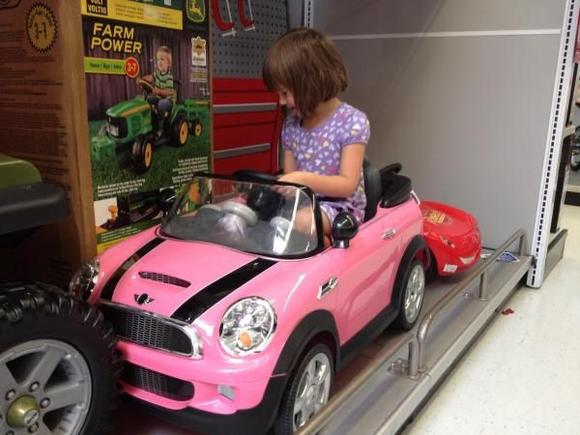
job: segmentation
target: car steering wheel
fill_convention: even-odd
[[[145,80],[141,79],[138,79],[137,82],[138,85],[143,89],[146,94],[152,94],[154,93],[154,89],[153,85],[149,82]]]
[[[237,179],[241,181],[253,181],[257,182],[262,181],[269,182],[273,182],[277,181],[277,177],[274,175],[268,173],[251,170],[239,170],[234,172],[233,176]]]
[[[234,214],[241,217],[248,225],[252,226],[256,224],[258,220],[256,212],[246,205],[241,203],[229,200],[223,203],[221,209],[225,212]]]

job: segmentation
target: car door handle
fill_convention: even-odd
[[[338,278],[336,277],[331,277],[329,280],[320,286],[318,297],[319,301],[321,299],[338,285]]]
[[[392,228],[390,229],[389,229],[384,232],[383,231],[382,238],[383,240],[392,239],[397,233],[396,229]]]

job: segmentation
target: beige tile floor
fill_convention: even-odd
[[[405,435],[501,434],[568,435],[580,435],[580,207],[563,206],[562,227],[569,230],[564,257],[548,277],[540,289],[519,289],[507,304],[515,312],[511,315],[497,317],[485,333],[431,399],[413,423],[405,431]]]

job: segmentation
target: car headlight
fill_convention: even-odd
[[[112,124],[108,124],[108,131],[111,136],[118,137],[119,135],[119,130],[118,126]]]
[[[459,257],[461,261],[464,265],[468,265],[474,262],[474,261],[476,257],[474,256],[470,256],[468,257]]]
[[[100,268],[99,262],[97,258],[95,258],[89,262],[82,265],[72,278],[69,284],[69,291],[81,299],[86,300],[90,297],[98,281]]]
[[[222,320],[220,331],[220,341],[224,349],[229,353],[235,355],[245,355],[262,351],[268,344],[276,328],[276,316],[272,307],[266,300],[256,297],[251,297],[239,301],[232,305],[226,312]]]

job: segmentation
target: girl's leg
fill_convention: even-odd
[[[331,228],[330,221],[328,216],[324,210],[321,210],[322,219],[323,227],[324,243],[324,247],[326,248],[331,246]]]
[[[307,234],[313,234],[313,226],[314,224],[312,220],[313,216],[312,212],[310,208],[298,210],[298,211],[295,217],[294,228],[298,231]],[[331,243],[330,240],[331,229],[330,220],[328,215],[325,210],[321,208],[324,242],[324,248],[329,247]]]

